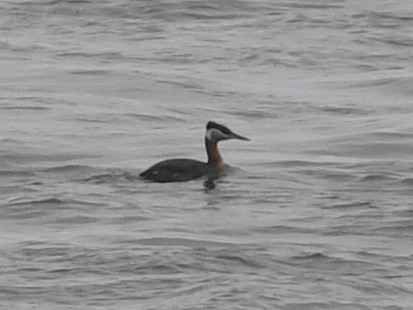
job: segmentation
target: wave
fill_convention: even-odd
[[[248,244],[233,243],[217,241],[204,240],[198,239],[180,238],[158,237],[151,238],[147,238],[139,239],[136,241],[138,244],[152,246],[181,246],[194,247],[198,247],[198,248],[207,246],[211,247],[231,247],[243,245],[247,245]]]
[[[91,176],[89,176],[85,178],[79,179],[79,181],[84,182],[96,184],[115,183],[122,181],[133,182],[141,179],[139,175],[139,173],[134,174],[127,171],[119,170],[113,170],[111,169],[106,172],[95,174]]]
[[[15,202],[9,203],[6,205],[11,206],[16,206],[35,205],[58,205],[63,204],[66,202],[64,200],[52,197],[50,198],[40,199],[26,200]]]
[[[91,166],[83,165],[59,165],[61,166],[50,167],[42,170],[42,171],[47,172],[64,172],[83,171],[91,171],[95,169]]]
[[[303,260],[329,260],[333,258],[318,252],[315,253],[304,254],[302,255],[292,256],[291,259],[300,261]]]

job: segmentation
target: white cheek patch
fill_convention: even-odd
[[[210,140],[215,140],[214,137],[216,134],[216,132],[217,130],[213,128],[212,129],[208,129],[206,132],[205,137]]]
[[[207,130],[205,135],[207,139],[211,140],[215,140],[216,141],[222,139],[224,139],[226,136],[219,130],[215,128],[212,128]]]

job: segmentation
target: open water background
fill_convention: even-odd
[[[217,1],[158,0],[144,1],[40,1],[2,0],[0,10],[0,309],[413,309],[413,1],[293,1]],[[206,158],[203,141],[205,123],[213,119],[250,138],[251,142],[233,141],[221,143],[221,150],[228,163],[240,169],[218,182],[213,190],[204,189],[202,180],[176,184],[154,184],[141,181],[137,174],[158,160],[175,157]]]

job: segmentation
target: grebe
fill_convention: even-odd
[[[233,132],[229,128],[211,121],[209,121],[206,126],[205,143],[206,150],[208,157],[208,162],[205,163],[201,161],[190,159],[175,159],[165,160],[155,164],[145,171],[139,174],[142,178],[156,182],[180,182],[187,181],[206,176],[210,179],[216,178],[227,167],[218,149],[217,144],[219,141],[233,139],[249,141],[249,139]]]

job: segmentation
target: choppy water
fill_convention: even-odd
[[[413,309],[413,117],[413,1],[164,1],[10,1],[0,3],[0,309]],[[202,180],[177,184],[153,184],[140,181],[138,173],[160,159],[176,157],[206,158],[203,146],[204,126],[209,119],[222,122],[252,142],[223,142],[220,149],[229,163],[240,169],[218,182],[215,190],[204,189]]]

